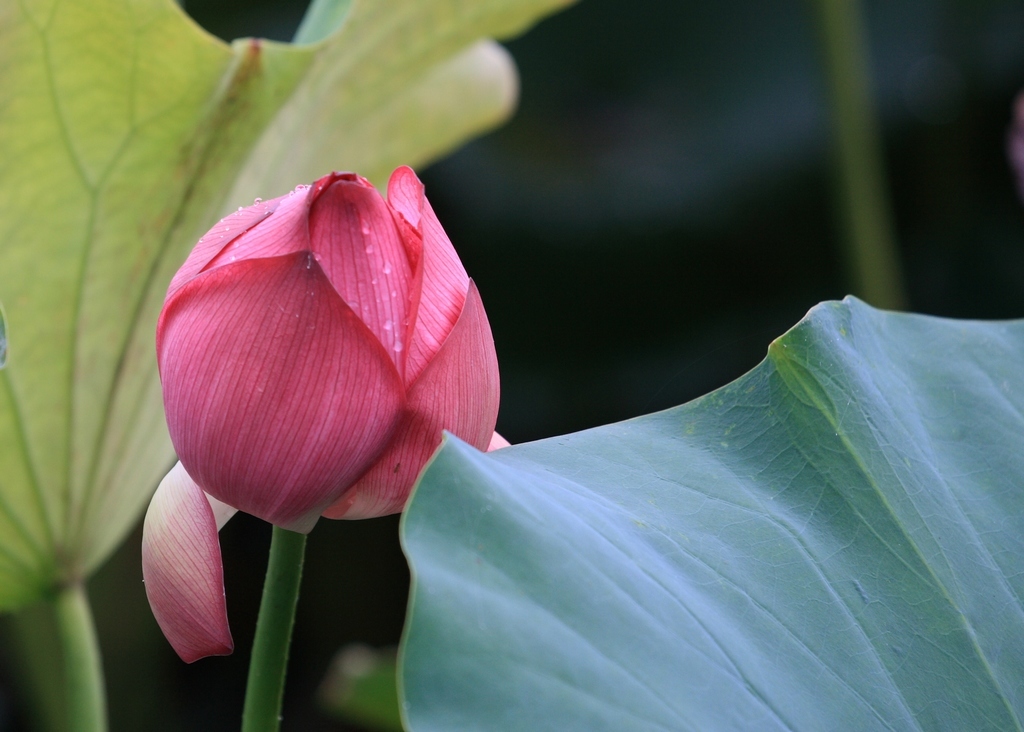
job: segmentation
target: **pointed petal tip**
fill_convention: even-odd
[[[425,203],[424,186],[412,169],[407,166],[400,166],[394,170],[389,179],[387,186],[387,200],[390,206],[395,210],[413,227],[419,227]]]
[[[204,492],[178,463],[163,480],[153,497],[144,522],[142,546],[142,567],[147,596],[158,624],[177,654],[188,664],[204,657],[230,654],[234,648],[228,623],[221,556],[214,512]]]

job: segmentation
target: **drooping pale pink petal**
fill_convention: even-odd
[[[145,518],[142,543],[142,567],[147,595],[154,615],[164,634],[182,660],[189,663],[207,656],[231,654],[233,647],[226,610],[222,562],[214,513],[202,490],[178,463],[163,480],[154,495]]]
[[[382,456],[358,482],[324,513],[325,517],[353,519],[376,517],[401,511],[418,474],[441,442],[443,431],[447,430],[480,450],[487,448],[492,440],[499,404],[498,366],[491,333],[481,300],[474,284],[470,282],[464,310],[449,337],[409,392],[406,412],[391,444]]]
[[[422,232],[422,283],[415,315],[414,329],[411,335],[405,373],[406,384],[410,384],[417,379],[422,371],[438,351],[453,328],[462,311],[468,289],[469,278],[451,243],[424,194],[424,187],[412,170],[403,166],[394,171],[388,183],[388,202],[410,224]]]
[[[324,188],[312,205],[309,221],[312,249],[328,278],[343,299],[377,337],[402,374],[408,346],[405,330],[409,316],[410,288],[412,273],[406,249],[387,205],[378,192],[365,180],[351,174],[341,176]]]
[[[169,298],[186,283],[201,272],[222,250],[243,234],[255,227],[273,214],[284,197],[280,197],[247,207],[233,213],[222,219],[199,240],[184,263],[174,276],[169,286],[167,297]]]
[[[165,307],[158,324],[157,348],[168,426],[179,457],[198,484],[218,499],[279,526],[296,531],[309,531],[319,515],[378,457],[397,426],[404,404],[403,388],[393,363],[368,328],[342,301],[311,254],[299,253],[275,258],[239,261],[204,273],[185,286]]]
[[[511,443],[498,433],[494,432],[488,445],[485,451],[489,452],[511,446]]]

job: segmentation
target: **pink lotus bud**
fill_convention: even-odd
[[[499,399],[498,369],[490,328],[478,294],[425,197],[421,183],[411,169],[402,166],[390,176],[387,201],[363,177],[337,172],[279,198],[255,204],[223,219],[201,239],[170,284],[157,329],[157,353],[168,425],[185,476],[164,479],[150,507],[144,535],[143,567],[151,605],[166,635],[185,661],[229,650],[215,517],[236,508],[293,531],[308,532],[321,514],[333,518],[367,518],[401,511],[418,474],[441,441],[445,429],[481,450],[491,446]],[[177,568],[198,562],[203,568],[201,583]],[[206,635],[194,633],[195,627],[216,628]]]

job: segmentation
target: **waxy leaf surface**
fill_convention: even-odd
[[[633,420],[483,455],[450,438],[424,474],[403,520],[403,540],[415,578],[402,657],[405,712],[412,730],[971,730],[1021,730],[1024,706],[1024,322],[965,322],[882,312],[850,299],[821,305],[770,347],[767,359],[747,375],[691,404]]]

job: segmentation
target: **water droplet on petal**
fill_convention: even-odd
[[[239,206],[237,210],[239,212],[243,211],[243,207]]]
[[[393,350],[396,352],[401,352],[403,349],[403,345],[401,341],[397,341],[394,343]]]
[[[374,247],[372,244],[366,246],[365,250],[367,254],[370,254],[374,252]]]
[[[361,230],[363,235],[369,235],[371,232],[370,226],[364,221],[361,224]]]
[[[254,205],[262,203],[262,198],[257,197],[257,198],[254,199]]]
[[[391,331],[393,328],[393,322],[390,320],[386,320],[383,326],[384,330],[387,331]]]
[[[371,280],[371,284],[375,285],[378,284],[378,279],[376,278],[372,278]]]
[[[391,297],[393,298],[397,297],[397,293],[398,294],[396,290],[392,290],[391,293]]]
[[[388,275],[392,272],[392,268],[390,263],[389,262],[385,262],[383,269],[383,274]]]

